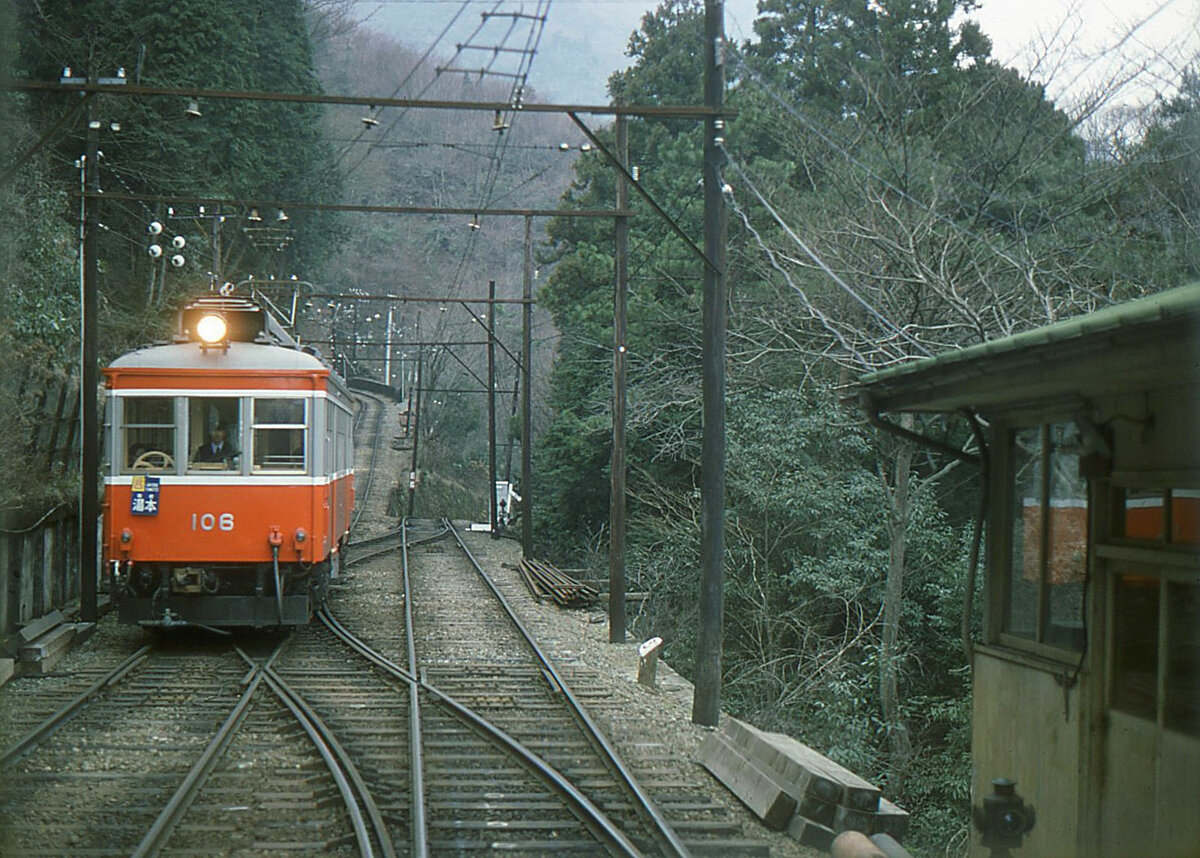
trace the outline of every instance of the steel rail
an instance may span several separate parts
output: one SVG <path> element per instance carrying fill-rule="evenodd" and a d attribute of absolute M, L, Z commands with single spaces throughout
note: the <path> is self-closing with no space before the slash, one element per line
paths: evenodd
<path fill-rule="evenodd" d="M 348 542 L 347 549 L 363 548 L 390 540 L 401 538 L 402 530 L 398 528 L 376 536 L 366 537 Z"/>
<path fill-rule="evenodd" d="M 369 560 L 393 554 L 394 552 L 398 550 L 398 546 L 392 546 L 383 548 L 364 554 L 357 555 L 352 558 L 345 561 L 345 566 L 350 566 L 365 562 Z"/>
<path fill-rule="evenodd" d="M 418 678 L 373 650 L 344 627 L 325 606 L 318 612 L 318 616 L 334 634 L 369 661 L 393 677 L 419 686 L 429 697 L 503 750 L 514 755 L 528 770 L 541 779 L 566 802 L 567 806 L 600 842 L 602 846 L 614 854 L 640 858 L 641 854 L 637 848 L 611 819 L 567 778 L 516 739 L 480 715 L 423 679 Z"/>
<path fill-rule="evenodd" d="M 409 548 L 433 542 L 434 542 L 445 537 L 449 533 L 448 529 L 444 529 L 439 533 L 414 540 L 408 543 Z"/>
<path fill-rule="evenodd" d="M 386 405 L 382 399 L 377 396 L 360 392 L 360 395 L 366 396 L 375 401 L 377 405 L 376 421 L 372 443 L 372 450 L 366 483 L 362 493 L 361 502 L 356 502 L 356 509 L 351 522 L 351 532 L 355 528 L 368 502 L 374 483 L 384 416 L 386 411 Z"/>
<path fill-rule="evenodd" d="M 254 695 L 265 676 L 264 668 L 277 656 L 286 642 L 281 644 L 264 664 L 255 666 L 246 678 L 247 688 L 212 740 L 188 773 L 132 854 L 131 858 L 144 858 L 158 854 L 166 845 L 175 829 L 198 794 L 221 756 L 226 750 L 243 723 L 250 710 L 250 704 Z"/>
<path fill-rule="evenodd" d="M 384 819 L 365 781 L 345 750 L 337 740 L 334 734 L 299 693 L 269 665 L 264 667 L 265 681 L 302 726 L 333 776 L 351 819 L 360 853 L 365 858 L 373 858 L 374 852 L 362 810 L 369 817 L 384 858 L 396 858 L 396 854 Z M 257 666 L 252 658 L 238 648 L 239 655 L 252 667 Z"/>
<path fill-rule="evenodd" d="M 656 837 L 667 852 L 682 858 L 690 858 L 690 852 L 649 796 L 637 781 L 614 747 L 585 709 L 551 661 L 519 618 L 507 600 L 470 551 L 448 520 L 443 520 L 457 543 L 469 560 L 482 580 L 504 608 L 511 621 L 535 654 L 555 692 L 562 695 L 577 719 L 582 729 L 615 776 L 636 799 L 635 805 L 638 811 L 650 824 Z"/>
<path fill-rule="evenodd" d="M 361 549 L 391 540 L 404 539 L 404 527 L 377 536 L 367 537 L 348 543 L 347 549 Z M 445 537 L 449 531 L 444 529 L 439 533 L 406 542 L 409 548 L 436 541 Z M 345 562 L 349 564 L 358 563 L 391 552 L 394 548 L 387 549 L 356 557 Z"/>
<path fill-rule="evenodd" d="M 0 756 L 0 771 L 6 770 L 39 742 L 50 735 L 81 710 L 104 688 L 119 681 L 147 657 L 153 646 L 148 644 L 139 649 L 68 703 L 62 707 L 7 748 Z"/>
<path fill-rule="evenodd" d="M 426 858 L 429 854 L 422 740 L 423 734 L 420 711 L 420 696 L 418 684 L 409 682 L 408 687 L 409 691 L 411 784 L 412 788 L 411 804 L 413 855 L 417 858 Z M 404 517 L 400 527 L 406 648 L 409 674 L 417 676 L 417 668 L 408 557 L 409 553 L 408 530 L 408 518 Z"/>

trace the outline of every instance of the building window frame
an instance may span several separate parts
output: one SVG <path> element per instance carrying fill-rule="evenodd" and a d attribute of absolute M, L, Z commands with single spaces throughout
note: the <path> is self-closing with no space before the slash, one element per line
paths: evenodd
<path fill-rule="evenodd" d="M 1195 617 L 1181 616 L 1180 611 L 1200 612 L 1200 549 L 1196 537 L 1196 500 L 1199 496 L 1200 474 L 1133 474 L 1114 474 L 1107 491 L 1107 532 L 1096 541 L 1095 554 L 1107 571 L 1105 708 L 1154 725 L 1157 729 L 1200 738 L 1200 646 Z M 1130 595 L 1139 588 L 1153 591 L 1149 599 L 1138 600 Z"/>
<path fill-rule="evenodd" d="M 1023 421 L 993 420 L 992 498 L 989 547 L 990 589 L 985 638 L 988 644 L 1028 657 L 1031 663 L 1053 669 L 1056 664 L 1082 670 L 1087 641 L 1086 607 L 1091 571 L 1090 546 L 1094 508 L 1091 482 L 1078 475 L 1077 462 L 1066 460 L 1064 440 L 1074 425 L 1068 416 L 1040 415 Z M 1072 497 L 1057 496 L 1055 486 L 1056 474 L 1071 473 L 1074 483 Z M 1062 577 L 1060 550 L 1072 550 L 1075 573 L 1056 583 L 1056 576 Z M 1023 599 L 1017 588 L 1022 580 L 1032 585 L 1024 595 L 1025 609 L 1019 612 L 1028 627 L 1018 624 L 1013 606 Z M 1018 449 L 1018 435 L 1027 447 L 1036 436 L 1036 455 Z M 1078 531 L 1069 540 L 1059 537 L 1067 521 Z M 1018 484 L 1024 479 L 1025 491 Z M 1036 542 L 1025 544 L 1031 536 Z"/>

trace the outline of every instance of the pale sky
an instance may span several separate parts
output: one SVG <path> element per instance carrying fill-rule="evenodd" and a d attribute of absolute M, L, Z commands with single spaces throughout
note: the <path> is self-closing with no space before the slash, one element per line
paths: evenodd
<path fill-rule="evenodd" d="M 972 14 L 993 41 L 993 57 L 1048 87 L 1048 94 L 1068 110 L 1100 81 L 1123 73 L 1134 81 L 1116 100 L 1126 103 L 1147 102 L 1158 92 L 1173 90 L 1184 66 L 1200 57 L 1200 0 L 979 0 L 980 7 Z M 532 67 L 531 83 L 554 101 L 606 103 L 604 84 L 609 74 L 627 64 L 623 49 L 644 14 L 654 11 L 660 0 L 551 0 L 539 54 Z M 441 33 L 444 50 L 467 39 L 480 20 L 478 10 L 495 6 L 495 0 L 473 0 L 464 11 L 461 0 L 359 0 L 358 9 L 371 14 L 370 25 L 423 50 Z M 757 0 L 725 0 L 726 30 L 729 39 L 740 43 L 751 38 Z M 504 0 L 500 8 L 530 11 L 539 6 L 538 0 Z M 564 74 L 564 57 L 574 74 Z"/>
<path fill-rule="evenodd" d="M 1200 0 L 980 0 L 979 7 L 972 15 L 993 42 L 993 56 L 1000 62 L 1048 86 L 1049 94 L 1069 108 L 1072 96 L 1082 97 L 1103 80 L 1118 75 L 1135 78 L 1118 99 L 1127 102 L 1142 102 L 1176 85 L 1183 65 L 1200 59 Z M 740 42 L 751 38 L 758 0 L 725 0 L 726 32 L 730 39 Z M 660 4 L 642 1 L 607 5 L 615 14 L 627 14 L 634 29 L 641 16 Z M 556 9 L 552 3 L 551 17 L 571 8 L 567 3 Z M 1162 55 L 1145 69 L 1146 60 Z"/>
<path fill-rule="evenodd" d="M 1066 94 L 1081 94 L 1108 77 L 1121 73 L 1136 78 L 1122 100 L 1138 101 L 1176 86 L 1183 63 L 1196 64 L 1200 54 L 1200 0 L 980 0 L 980 7 L 971 15 L 993 41 L 994 59 L 1048 85 L 1049 95 L 1057 99 Z M 740 42 L 751 38 L 757 0 L 726 0 L 726 31 L 730 38 Z M 1149 59 L 1160 55 L 1147 69 L 1141 66 Z M 652 9 L 658 4 L 646 4 L 643 12 Z"/>
<path fill-rule="evenodd" d="M 1144 102 L 1158 92 L 1171 91 L 1178 83 L 1182 69 L 1200 59 L 1200 0 L 982 0 L 981 7 L 973 15 L 993 41 L 993 56 L 998 60 L 1047 85 L 1050 96 L 1070 103 L 1071 96 L 1080 97 L 1114 75 L 1132 79 L 1117 100 L 1129 103 Z"/>

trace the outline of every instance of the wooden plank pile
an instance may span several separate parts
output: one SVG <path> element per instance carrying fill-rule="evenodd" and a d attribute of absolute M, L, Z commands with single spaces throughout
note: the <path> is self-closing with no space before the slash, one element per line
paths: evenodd
<path fill-rule="evenodd" d="M 719 732 L 710 733 L 699 750 L 701 763 L 772 829 L 784 830 L 805 845 L 828 850 L 839 832 L 850 830 L 866 834 L 885 833 L 900 842 L 907 831 L 909 814 L 882 797 L 878 788 L 798 741 L 784 735 L 764 732 L 736 719 L 726 717 Z"/>
<path fill-rule="evenodd" d="M 52 671 L 75 643 L 81 642 L 95 630 L 95 623 L 74 623 L 66 619 L 56 610 L 24 626 L 17 634 L 14 642 L 17 650 L 17 659 L 14 667 L 17 675 L 26 676 L 43 675 Z"/>
<path fill-rule="evenodd" d="M 587 607 L 599 596 L 599 591 L 595 588 L 572 578 L 546 562 L 521 558 L 519 569 L 521 575 L 533 595 L 541 601 L 552 600 L 562 607 Z"/>

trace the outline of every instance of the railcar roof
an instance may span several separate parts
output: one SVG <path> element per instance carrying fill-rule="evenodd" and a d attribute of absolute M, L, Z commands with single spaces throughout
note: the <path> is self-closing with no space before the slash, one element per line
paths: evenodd
<path fill-rule="evenodd" d="M 119 357 L 108 366 L 112 369 L 191 369 L 233 371 L 265 370 L 269 371 L 310 373 L 330 370 L 318 358 L 301 350 L 257 343 L 231 342 L 228 349 L 212 348 L 204 351 L 197 342 L 150 346 L 135 350 Z"/>
<path fill-rule="evenodd" d="M 1193 381 L 1200 376 L 1200 283 L 1194 283 L 1046 326 L 863 376 L 856 385 L 861 402 L 873 411 L 943 412 L 968 408 L 979 413 L 1068 396 L 1085 397 Z"/>

